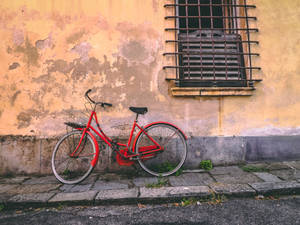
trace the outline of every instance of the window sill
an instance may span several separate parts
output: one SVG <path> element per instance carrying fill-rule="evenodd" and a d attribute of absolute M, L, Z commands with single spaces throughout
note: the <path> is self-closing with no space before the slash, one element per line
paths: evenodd
<path fill-rule="evenodd" d="M 186 97 L 201 96 L 210 97 L 231 96 L 249 96 L 253 95 L 253 91 L 256 89 L 252 87 L 174 87 L 170 89 L 173 96 L 182 97 Z"/>

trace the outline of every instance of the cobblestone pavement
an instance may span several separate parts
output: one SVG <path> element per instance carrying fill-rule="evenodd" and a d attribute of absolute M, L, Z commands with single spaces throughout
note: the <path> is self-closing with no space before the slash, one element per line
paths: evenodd
<path fill-rule="evenodd" d="M 209 199 L 217 196 L 236 197 L 244 197 L 257 196 L 260 198 L 270 195 L 289 195 L 300 194 L 300 161 L 291 161 L 287 162 L 259 163 L 254 163 L 241 166 L 222 166 L 216 167 L 209 171 L 201 170 L 191 170 L 183 171 L 182 175 L 163 178 L 163 182 L 157 177 L 110 173 L 101 174 L 93 173 L 82 183 L 75 185 L 67 185 L 59 183 L 53 175 L 39 177 L 25 176 L 19 176 L 7 178 L 4 177 L 0 178 L 0 207 L 5 208 L 17 208 L 24 207 L 29 205 L 34 207 L 60 205 L 86 205 L 117 204 L 139 203 L 170 202 L 192 197 Z"/>

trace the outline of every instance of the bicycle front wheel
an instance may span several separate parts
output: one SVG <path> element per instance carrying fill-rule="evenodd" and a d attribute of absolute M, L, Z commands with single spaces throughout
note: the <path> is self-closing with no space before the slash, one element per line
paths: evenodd
<path fill-rule="evenodd" d="M 150 126 L 145 129 L 145 132 L 159 144 L 164 150 L 151 154 L 145 157 L 141 156 L 138 159 L 140 166 L 147 172 L 155 176 L 167 176 L 172 174 L 179 170 L 183 164 L 186 158 L 187 152 L 187 144 L 185 139 L 182 133 L 175 127 L 171 125 L 164 123 L 158 123 Z M 153 141 L 143 132 L 138 136 L 136 144 L 135 151 L 140 153 L 141 149 L 146 148 L 149 146 L 153 146 Z"/>
<path fill-rule="evenodd" d="M 54 149 L 51 162 L 52 164 L 52 170 L 56 178 L 61 182 L 67 184 L 75 184 L 80 182 L 84 180 L 92 171 L 94 167 L 92 166 L 91 162 L 95 156 L 96 152 L 94 143 L 91 137 L 86 133 L 82 140 L 80 146 L 78 146 L 80 141 L 82 136 L 82 131 L 73 131 L 63 136 L 56 145 Z M 77 149 L 76 154 L 70 155 Z"/>

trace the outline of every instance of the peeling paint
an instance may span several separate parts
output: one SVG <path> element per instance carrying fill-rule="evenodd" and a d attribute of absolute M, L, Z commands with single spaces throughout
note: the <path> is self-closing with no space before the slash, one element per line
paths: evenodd
<path fill-rule="evenodd" d="M 24 38 L 24 34 L 23 30 L 18 29 L 14 31 L 13 34 L 13 40 L 14 44 L 18 46 L 23 44 L 25 39 Z"/>
<path fill-rule="evenodd" d="M 30 124 L 32 118 L 30 114 L 28 113 L 22 112 L 17 116 L 18 124 L 18 129 L 23 128 L 25 128 L 31 125 Z"/>
<path fill-rule="evenodd" d="M 22 92 L 19 90 L 16 92 L 15 92 L 10 101 L 11 106 L 14 106 L 17 96 Z"/>
<path fill-rule="evenodd" d="M 9 66 L 9 70 L 13 70 L 20 66 L 21 65 L 17 62 L 15 62 Z"/>
<path fill-rule="evenodd" d="M 74 33 L 68 37 L 67 36 L 66 42 L 70 44 L 74 44 L 75 43 L 81 39 L 85 33 L 85 31 L 83 30 L 81 30 L 79 31 L 75 33 Z"/>
<path fill-rule="evenodd" d="M 122 55 L 127 59 L 130 61 L 134 61 L 139 62 L 146 60 L 148 57 L 148 53 L 145 47 L 139 42 L 132 40 L 127 43 L 127 44 L 122 46 L 121 51 Z"/>
<path fill-rule="evenodd" d="M 35 43 L 36 48 L 38 48 L 38 49 L 42 50 L 46 48 L 51 48 L 53 46 L 52 39 L 52 34 L 50 34 L 49 37 L 43 40 L 37 40 Z"/>
<path fill-rule="evenodd" d="M 25 47 L 21 46 L 17 46 L 15 50 L 15 52 L 19 53 L 23 53 L 24 57 L 24 62 L 27 63 L 28 66 L 32 65 L 33 66 L 38 66 L 39 53 L 38 52 L 37 48 L 30 43 L 29 39 L 26 39 L 25 43 Z"/>
<path fill-rule="evenodd" d="M 83 42 L 75 46 L 71 49 L 72 52 L 76 52 L 79 55 L 82 62 L 85 62 L 89 60 L 89 51 L 91 50 L 91 46 L 90 44 L 86 42 Z"/>

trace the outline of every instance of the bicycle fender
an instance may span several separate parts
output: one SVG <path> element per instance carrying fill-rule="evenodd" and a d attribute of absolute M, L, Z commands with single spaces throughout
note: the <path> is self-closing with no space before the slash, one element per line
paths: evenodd
<path fill-rule="evenodd" d="M 95 156 L 91 162 L 91 164 L 94 168 L 96 166 L 99 156 L 99 147 L 98 143 L 96 139 L 90 131 L 86 131 L 86 133 L 88 133 L 93 140 L 93 141 L 95 145 L 96 152 Z"/>
<path fill-rule="evenodd" d="M 186 140 L 187 140 L 187 136 L 184 134 L 182 130 L 175 125 L 167 122 L 159 121 L 158 122 L 154 122 L 146 125 L 147 126 L 142 127 L 145 129 L 152 125 L 159 124 L 167 124 L 172 126 L 176 129 L 182 134 L 185 139 Z M 136 143 L 137 139 L 142 132 L 141 129 L 136 136 L 133 143 L 133 148 L 131 149 L 135 150 Z"/>

